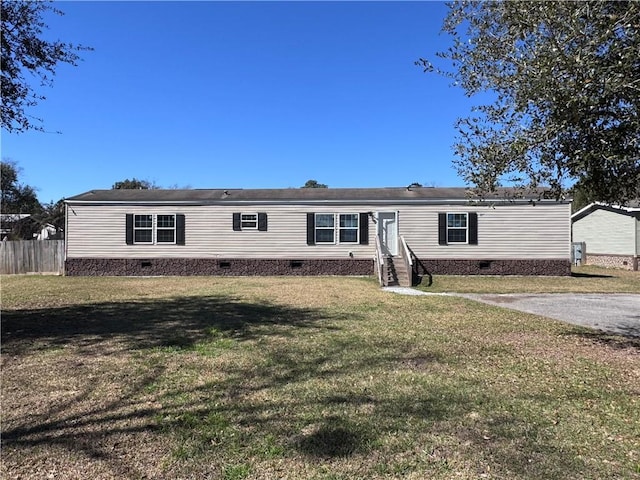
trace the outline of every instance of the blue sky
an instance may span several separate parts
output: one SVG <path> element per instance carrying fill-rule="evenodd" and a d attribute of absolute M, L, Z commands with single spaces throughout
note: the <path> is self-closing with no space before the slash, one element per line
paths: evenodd
<path fill-rule="evenodd" d="M 94 189 L 106 189 L 126 178 L 146 179 L 164 187 L 215 188 L 298 188 L 311 178 L 334 187 L 404 186 L 414 182 L 438 186 L 463 186 L 452 165 L 456 118 L 468 115 L 472 102 L 442 77 L 425 73 L 413 62 L 422 56 L 434 60 L 435 52 L 446 48 L 451 40 L 439 31 L 447 8 L 442 2 L 122 2 L 55 2 L 66 15 L 47 18 L 49 38 L 91 46 L 78 67 L 60 65 L 52 88 L 43 89 L 47 99 L 30 113 L 45 120 L 44 128 L 52 133 L 30 132 L 19 134 L 2 133 L 2 158 L 17 162 L 22 169 L 21 181 L 37 188 L 39 201 L 46 203 Z"/>

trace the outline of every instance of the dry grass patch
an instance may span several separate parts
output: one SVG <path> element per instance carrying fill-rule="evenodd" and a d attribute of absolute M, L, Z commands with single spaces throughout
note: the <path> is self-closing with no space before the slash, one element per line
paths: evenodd
<path fill-rule="evenodd" d="M 451 297 L 407 297 L 382 292 L 371 278 L 111 278 L 3 277 L 2 431 L 2 477 L 7 478 L 261 478 L 321 479 L 356 478 L 560 478 L 565 479 L 640 478 L 640 420 L 637 415 L 640 389 L 639 342 L 606 342 L 592 332 L 537 317 Z"/>
<path fill-rule="evenodd" d="M 422 283 L 418 288 L 426 291 L 439 292 L 480 293 L 622 293 L 640 293 L 640 272 L 616 269 L 608 269 L 590 266 L 574 267 L 572 276 L 560 277 L 532 276 L 453 276 L 437 275 L 432 277 L 432 284 L 428 286 L 428 277 L 424 278 Z"/>

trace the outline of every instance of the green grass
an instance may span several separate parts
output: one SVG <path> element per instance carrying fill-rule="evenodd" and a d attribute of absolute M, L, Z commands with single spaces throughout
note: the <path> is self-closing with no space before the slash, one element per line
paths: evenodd
<path fill-rule="evenodd" d="M 3 314 L 2 403 L 2 478 L 81 478 L 273 478 L 344 479 L 361 478 L 640 479 L 640 396 L 639 341 L 592 332 L 543 318 L 452 297 L 409 297 L 382 292 L 372 278 L 78 278 L 2 277 Z M 544 279 L 546 288 L 567 289 L 573 284 L 580 291 L 601 291 L 617 282 L 633 291 L 637 278 L 606 271 L 611 277 L 588 276 Z M 434 278 L 447 291 L 457 283 L 479 291 L 489 287 L 502 291 L 537 288 L 535 278 Z"/>

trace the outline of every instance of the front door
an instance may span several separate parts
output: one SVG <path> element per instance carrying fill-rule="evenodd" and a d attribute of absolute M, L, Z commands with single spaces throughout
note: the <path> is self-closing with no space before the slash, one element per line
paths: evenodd
<path fill-rule="evenodd" d="M 397 253 L 398 236 L 397 221 L 397 217 L 396 212 L 378 212 L 378 235 L 380 240 L 382 252 L 385 255 L 396 255 Z"/>

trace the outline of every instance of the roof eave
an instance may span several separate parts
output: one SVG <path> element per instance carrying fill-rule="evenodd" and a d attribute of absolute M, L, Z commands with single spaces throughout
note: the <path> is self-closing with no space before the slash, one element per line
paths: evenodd
<path fill-rule="evenodd" d="M 128 205 L 171 206 L 226 205 L 277 205 L 288 204 L 311 205 L 367 204 L 376 205 L 404 205 L 419 204 L 444 205 L 457 204 L 489 206 L 495 204 L 568 204 L 568 202 L 558 202 L 554 200 L 510 199 L 494 199 L 484 200 L 455 198 L 451 199 L 426 199 L 322 199 L 314 200 L 310 199 L 302 200 L 293 199 L 273 200 L 239 200 L 235 199 L 213 200 L 178 200 L 174 201 L 158 200 L 154 201 L 146 200 L 65 200 L 65 204 L 72 205 Z"/>
<path fill-rule="evenodd" d="M 603 202 L 593 202 L 576 212 L 571 215 L 571 220 L 574 221 L 581 219 L 593 210 L 600 208 L 607 209 L 610 211 L 618 211 L 623 214 L 626 213 L 633 213 L 640 212 L 640 207 L 627 207 L 619 205 L 613 205 L 607 204 Z"/>

